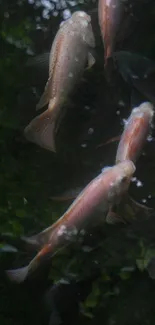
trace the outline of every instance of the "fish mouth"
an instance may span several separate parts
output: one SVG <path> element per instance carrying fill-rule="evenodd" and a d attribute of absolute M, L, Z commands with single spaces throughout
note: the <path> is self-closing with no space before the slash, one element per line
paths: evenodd
<path fill-rule="evenodd" d="M 77 16 L 78 16 L 85 19 L 90 23 L 91 21 L 91 17 L 84 11 L 78 11 L 76 12 Z"/>
<path fill-rule="evenodd" d="M 154 108 L 152 104 L 151 103 L 146 101 L 147 102 L 143 102 L 140 106 L 135 108 L 134 111 L 135 113 L 139 111 L 139 112 L 144 113 L 148 113 L 150 116 L 152 118 L 154 114 L 154 112 L 153 108 Z"/>

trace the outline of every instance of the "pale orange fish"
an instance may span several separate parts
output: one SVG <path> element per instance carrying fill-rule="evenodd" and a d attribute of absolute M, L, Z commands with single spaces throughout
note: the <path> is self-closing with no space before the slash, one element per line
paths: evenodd
<path fill-rule="evenodd" d="M 136 163 L 137 160 L 144 146 L 150 131 L 151 125 L 153 118 L 154 114 L 153 105 L 149 102 L 145 102 L 140 105 L 132 110 L 131 114 L 127 121 L 126 120 L 124 131 L 121 137 L 118 147 L 116 157 L 116 164 L 128 159 Z M 134 200 L 128 195 L 125 202 L 124 200 L 124 210 L 129 210 L 129 213 L 125 213 L 126 216 L 129 215 L 128 220 L 132 221 L 132 219 L 137 218 L 136 216 L 142 215 L 145 217 L 149 217 L 153 211 L 152 208 L 147 207 L 144 205 L 139 203 Z M 115 224 L 114 220 L 113 221 Z"/>
<path fill-rule="evenodd" d="M 134 162 L 135 163 L 141 152 L 143 148 L 149 134 L 151 123 L 153 119 L 154 113 L 152 104 L 148 102 L 143 102 L 140 106 L 133 109 L 130 116 L 126 122 L 125 125 L 124 131 L 121 137 L 121 139 L 118 146 L 116 157 L 116 163 L 122 162 L 122 161 L 126 160 L 130 160 Z"/>
<path fill-rule="evenodd" d="M 147 137 L 149 133 L 154 114 L 153 108 L 152 104 L 148 102 L 144 102 L 144 103 L 137 107 L 133 109 L 130 116 L 126 122 L 125 125 L 124 131 L 121 137 L 114 138 L 114 140 L 120 138 L 120 142 L 118 146 L 116 158 L 116 164 L 123 161 L 128 160 L 132 160 L 135 164 L 145 144 Z M 129 213 L 125 212 L 126 216 L 128 213 L 128 221 L 131 221 L 139 215 L 142 214 L 147 217 L 152 213 L 152 209 L 141 204 L 135 201 L 127 194 L 125 205 L 125 211 L 129 210 Z M 108 214 L 106 218 L 106 222 L 109 223 L 126 222 L 122 219 L 115 213 L 111 209 Z M 73 190 L 68 193 L 64 193 L 62 196 L 57 198 L 59 200 L 67 200 L 71 199 L 76 196 L 76 190 Z"/>
<path fill-rule="evenodd" d="M 150 129 L 154 114 L 153 107 L 152 103 L 145 102 L 140 105 L 132 110 L 131 114 L 125 124 L 124 131 L 121 137 L 120 136 L 120 141 L 118 147 L 116 157 L 116 164 L 126 160 L 132 160 L 135 164 L 141 152 L 149 134 Z M 118 222 L 130 222 L 135 219 L 139 217 L 139 214 L 145 218 L 149 217 L 152 213 L 152 209 L 141 204 L 132 199 L 128 194 L 125 199 L 121 205 L 121 214 L 123 215 L 123 219 L 115 213 L 111 209 L 108 214 L 106 220 L 107 223 L 114 224 Z"/>
<path fill-rule="evenodd" d="M 31 262 L 26 266 L 19 269 L 7 271 L 7 274 L 11 280 L 18 282 L 22 282 L 36 269 L 51 257 L 60 249 L 71 242 L 77 236 L 80 231 L 84 229 L 87 224 L 90 225 L 97 219 L 97 210 L 104 214 L 103 215 L 102 221 L 104 221 L 109 210 L 114 204 L 118 204 L 121 199 L 123 194 L 127 192 L 130 182 L 132 176 L 135 171 L 135 165 L 130 161 L 125 161 L 115 166 L 107 168 L 87 185 L 84 189 L 78 196 L 61 218 L 51 226 L 35 236 L 25 239 L 27 242 L 41 249 Z"/>
<path fill-rule="evenodd" d="M 130 15 L 130 6 L 128 6 L 128 2 L 120 0 L 99 0 L 98 7 L 99 24 L 100 26 L 102 37 L 104 45 L 104 50 L 105 66 L 108 58 L 112 56 L 113 53 L 116 49 L 116 43 L 123 40 L 127 31 L 129 27 Z"/>
<path fill-rule="evenodd" d="M 56 152 L 55 143 L 55 134 L 58 121 L 61 115 L 61 110 L 66 100 L 83 74 L 86 63 L 90 67 L 96 62 L 90 50 L 96 46 L 91 24 L 91 17 L 82 11 L 76 11 L 71 17 L 71 18 L 64 22 L 60 27 L 53 42 L 49 58 L 49 77 L 43 94 L 37 106 L 37 110 L 42 108 L 48 104 L 48 109 L 38 116 L 33 119 L 25 129 L 25 137 L 30 141 L 35 143 L 44 148 Z"/>

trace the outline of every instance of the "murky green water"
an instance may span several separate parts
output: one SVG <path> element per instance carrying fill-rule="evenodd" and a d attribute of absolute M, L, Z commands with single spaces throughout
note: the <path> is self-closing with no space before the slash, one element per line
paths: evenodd
<path fill-rule="evenodd" d="M 155 290 L 154 283 L 145 269 L 146 262 L 154 255 L 155 245 L 155 228 L 154 215 L 147 221 L 130 225 L 104 226 L 87 233 L 83 243 L 77 243 L 66 249 L 53 258 L 49 275 L 49 265 L 24 284 L 18 285 L 9 282 L 4 273 L 4 269 L 25 265 L 34 254 L 26 251 L 19 240 L 19 236 L 34 234 L 51 224 L 65 211 L 71 202 L 59 202 L 52 200 L 52 196 L 58 196 L 65 191 L 84 186 L 106 166 L 114 164 L 118 142 L 103 146 L 99 145 L 122 133 L 124 120 L 129 116 L 131 109 L 131 88 L 118 74 L 118 80 L 111 86 L 107 84 L 104 74 L 104 54 L 97 16 L 97 2 L 93 1 L 57 1 L 38 0 L 8 1 L 1 2 L 1 31 L 0 72 L 2 80 L 0 102 L 0 145 L 1 149 L 0 170 L 0 227 L 1 247 L 0 256 L 1 270 L 0 320 L 1 324 L 78 324 L 154 324 L 154 302 Z M 26 141 L 23 134 L 24 128 L 36 114 L 35 107 L 41 95 L 48 76 L 48 65 L 32 67 L 27 65 L 28 59 L 33 55 L 48 52 L 59 25 L 63 19 L 67 19 L 71 12 L 82 9 L 91 14 L 96 41 L 96 63 L 91 70 L 86 70 L 81 81 L 71 98 L 56 139 L 58 151 L 56 155 Z M 137 170 L 129 191 L 132 197 L 142 203 L 155 208 L 155 133 L 154 127 L 136 166 Z M 136 10 L 137 26 L 123 45 L 125 49 L 137 52 L 155 60 L 155 6 L 149 11 L 147 6 Z M 5 233 L 9 233 L 9 243 L 18 248 L 16 252 L 3 252 Z"/>

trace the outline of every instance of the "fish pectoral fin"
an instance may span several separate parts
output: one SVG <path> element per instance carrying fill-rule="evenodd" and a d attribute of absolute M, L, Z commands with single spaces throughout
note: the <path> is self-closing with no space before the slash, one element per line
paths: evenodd
<path fill-rule="evenodd" d="M 92 52 L 90 50 L 88 53 L 88 65 L 86 69 L 86 70 L 91 69 L 93 65 L 94 65 L 96 61 L 94 56 Z"/>
<path fill-rule="evenodd" d="M 14 282 L 20 283 L 24 281 L 27 277 L 29 269 L 29 266 L 28 265 L 26 266 L 18 269 L 8 270 L 6 272 L 7 275 L 11 281 L 16 281 Z"/>
<path fill-rule="evenodd" d="M 34 118 L 24 130 L 24 134 L 27 140 L 34 143 L 38 144 L 39 146 L 51 151 L 56 152 L 55 143 L 55 129 L 56 117 L 53 111 L 48 109 L 40 115 Z"/>
<path fill-rule="evenodd" d="M 107 214 L 106 219 L 106 223 L 111 224 L 124 223 L 124 224 L 126 223 L 117 213 L 113 211 L 113 208 L 110 208 Z"/>
<path fill-rule="evenodd" d="M 52 79 L 51 76 L 50 76 L 45 86 L 44 92 L 43 93 L 37 105 L 36 106 L 36 110 L 37 112 L 40 108 L 41 109 L 49 103 L 50 99 L 50 95 L 51 79 Z"/>
<path fill-rule="evenodd" d="M 134 213 L 134 215 L 141 214 L 139 215 L 144 215 L 144 217 L 150 217 L 151 215 L 154 211 L 154 209 L 146 206 L 136 201 L 130 196 L 128 194 L 127 201 L 128 205 L 131 207 Z"/>
<path fill-rule="evenodd" d="M 103 146 L 105 146 L 112 143 L 120 140 L 121 136 L 119 135 L 114 137 L 113 137 L 109 139 L 103 143 L 101 143 L 95 148 L 97 149 Z"/>

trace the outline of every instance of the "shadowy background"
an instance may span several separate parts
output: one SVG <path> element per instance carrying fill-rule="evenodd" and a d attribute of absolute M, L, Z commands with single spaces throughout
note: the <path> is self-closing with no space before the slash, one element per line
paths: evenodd
<path fill-rule="evenodd" d="M 104 146 L 98 146 L 115 136 L 120 135 L 123 129 L 123 120 L 129 116 L 131 109 L 130 101 L 131 89 L 118 75 L 117 85 L 111 86 L 107 84 L 104 74 L 104 52 L 98 24 L 97 7 L 98 3 L 94 0 L 67 1 L 63 0 L 26 0 L 10 1 L 2 0 L 0 6 L 0 75 L 1 79 L 0 98 L 0 241 L 0 324 L 39 324 L 57 325 L 62 324 L 89 324 L 125 325 L 135 324 L 154 325 L 155 313 L 155 284 L 146 271 L 147 264 L 155 254 L 155 214 L 147 221 L 139 222 L 126 226 L 105 226 L 94 229 L 93 233 L 88 232 L 82 244 L 74 244 L 53 258 L 49 275 L 49 265 L 32 279 L 21 285 L 11 284 L 5 276 L 4 269 L 21 266 L 29 262 L 33 255 L 23 247 L 19 239 L 20 235 L 29 235 L 34 234 L 51 224 L 68 208 L 69 202 L 56 202 L 51 199 L 66 190 L 85 185 L 100 172 L 103 167 L 114 164 L 117 142 Z M 45 53 L 47 58 L 52 42 L 61 22 L 66 19 L 76 10 L 84 10 L 91 15 L 96 41 L 96 63 L 92 69 L 85 72 L 70 102 L 56 139 L 58 151 L 56 155 L 26 141 L 23 135 L 24 128 L 36 114 L 35 107 L 41 95 L 48 76 L 48 59 L 42 64 L 31 65 L 31 57 Z M 134 13 L 132 29 L 121 48 L 137 52 L 155 61 L 155 6 L 152 1 L 131 1 Z M 136 174 L 129 193 L 141 203 L 155 208 L 155 145 L 153 128 L 152 135 L 148 140 L 143 153 L 138 161 Z"/>

